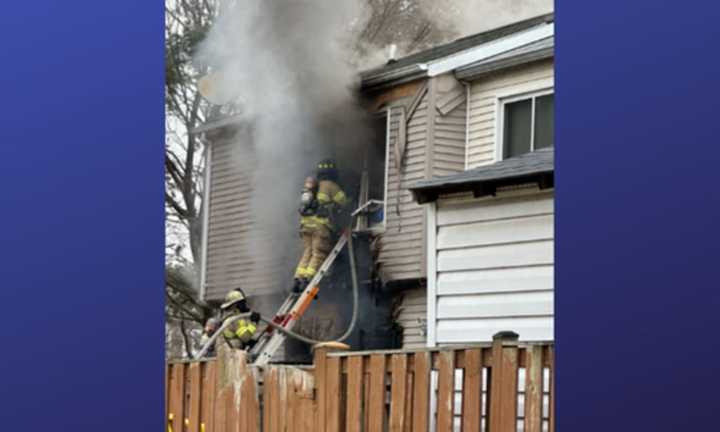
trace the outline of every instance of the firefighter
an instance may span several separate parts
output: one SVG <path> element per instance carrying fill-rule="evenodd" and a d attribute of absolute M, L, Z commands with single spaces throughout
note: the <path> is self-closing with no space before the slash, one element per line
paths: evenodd
<path fill-rule="evenodd" d="M 338 174 L 334 161 L 326 158 L 318 163 L 316 172 L 317 184 L 315 196 L 316 204 L 314 204 L 312 215 L 302 217 L 303 224 L 301 231 L 310 235 L 303 234 L 303 240 L 306 252 L 309 246 L 309 254 L 304 253 L 295 274 L 295 284 L 293 288 L 297 292 L 304 287 L 315 274 L 326 258 L 332 247 L 331 241 L 336 228 L 334 222 L 340 212 L 347 204 L 348 200 L 344 192 L 338 184 Z"/>
<path fill-rule="evenodd" d="M 312 235 L 317 225 L 315 219 L 315 214 L 317 210 L 318 202 L 316 198 L 317 188 L 317 182 L 314 177 L 310 176 L 305 179 L 301 195 L 300 204 L 298 211 L 300 215 L 300 234 L 303 244 L 303 252 L 297 267 L 294 279 L 293 292 L 297 293 L 302 289 L 305 284 L 306 280 L 305 270 L 309 263 L 312 256 Z"/>
<path fill-rule="evenodd" d="M 257 331 L 257 326 L 260 320 L 260 315 L 253 311 L 250 315 L 248 319 L 242 318 L 237 320 L 223 331 L 223 335 L 228 344 L 232 347 L 238 349 L 249 349 L 255 344 L 256 340 L 254 337 Z M 223 312 L 223 317 L 224 323 L 233 316 L 240 314 L 251 312 L 247 304 L 247 300 L 245 294 L 239 287 L 230 291 L 225 297 L 225 301 L 220 307 Z"/>
<path fill-rule="evenodd" d="M 200 343 L 201 347 L 204 347 L 215 333 L 220 325 L 220 320 L 214 317 L 211 317 L 206 321 L 204 329 L 202 334 Z M 215 357 L 215 351 L 214 346 L 210 346 L 206 352 L 205 357 Z"/>

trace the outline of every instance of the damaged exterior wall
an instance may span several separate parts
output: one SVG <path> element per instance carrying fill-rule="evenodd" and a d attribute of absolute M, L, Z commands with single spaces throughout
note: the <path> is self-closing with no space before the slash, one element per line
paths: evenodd
<path fill-rule="evenodd" d="M 376 104 L 385 104 L 390 113 L 388 175 L 386 205 L 386 229 L 380 240 L 378 264 L 381 276 L 386 283 L 414 281 L 403 293 L 396 312 L 397 322 L 403 329 L 403 348 L 415 348 L 425 346 L 427 306 L 426 291 L 422 282 L 426 274 L 426 210 L 415 202 L 407 188 L 418 180 L 460 172 L 465 168 L 466 110 L 466 88 L 449 73 L 435 78 L 391 88 L 375 97 Z"/>

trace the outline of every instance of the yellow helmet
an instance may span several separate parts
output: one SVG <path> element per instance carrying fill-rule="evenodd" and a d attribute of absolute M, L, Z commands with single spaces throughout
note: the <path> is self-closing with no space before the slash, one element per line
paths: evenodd
<path fill-rule="evenodd" d="M 232 290 L 227 294 L 225 298 L 225 302 L 219 307 L 222 309 L 226 309 L 242 301 L 247 300 L 244 294 L 240 288 L 237 288 Z"/>

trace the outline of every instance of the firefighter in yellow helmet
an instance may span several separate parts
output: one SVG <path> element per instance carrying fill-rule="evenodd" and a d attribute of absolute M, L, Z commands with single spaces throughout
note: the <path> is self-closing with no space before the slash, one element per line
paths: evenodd
<path fill-rule="evenodd" d="M 316 185 L 311 178 L 306 179 L 303 192 L 300 211 L 301 217 L 301 236 L 303 240 L 304 250 L 295 274 L 294 292 L 299 292 L 315 274 L 326 258 L 332 247 L 331 238 L 335 231 L 334 220 L 337 215 L 347 204 L 348 200 L 344 192 L 337 183 L 338 175 L 334 161 L 326 159 L 318 163 L 316 175 L 317 183 Z"/>
<path fill-rule="evenodd" d="M 224 338 L 231 347 L 239 349 L 247 349 L 252 347 L 256 341 L 254 337 L 257 331 L 257 326 L 260 320 L 260 315 L 256 312 L 252 312 L 248 319 L 242 318 L 237 320 L 223 331 Z M 247 304 L 246 296 L 239 287 L 230 291 L 225 297 L 225 301 L 220 307 L 223 312 L 223 323 L 227 322 L 233 316 L 240 314 L 251 312 Z"/>

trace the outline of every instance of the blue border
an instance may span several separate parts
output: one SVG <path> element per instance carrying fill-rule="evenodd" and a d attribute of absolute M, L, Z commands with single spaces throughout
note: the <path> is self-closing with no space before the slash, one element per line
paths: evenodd
<path fill-rule="evenodd" d="M 720 7 L 714 2 L 684 3 L 658 1 L 609 2 L 579 2 L 560 0 L 556 5 L 557 200 L 556 205 L 556 326 L 558 373 L 558 428 L 563 431 L 683 431 L 716 429 L 718 374 L 713 371 L 720 351 L 716 333 L 720 328 L 720 287 L 717 268 L 720 255 L 717 179 L 720 151 L 718 132 L 720 59 L 718 55 Z"/>
<path fill-rule="evenodd" d="M 6 2 L 0 15 L 0 73 L 3 86 L 0 138 L 2 189 L 2 276 L 0 325 L 2 385 L 0 406 L 1 430 L 114 431 L 161 430 L 163 426 L 163 259 L 164 247 L 163 170 L 164 12 L 162 3 L 137 0 L 102 2 L 84 0 L 71 2 Z"/>

